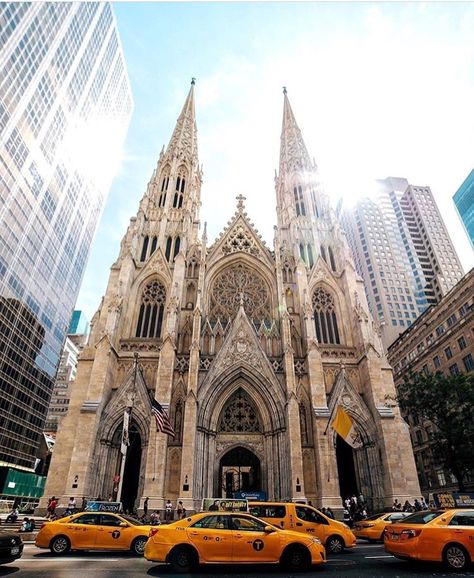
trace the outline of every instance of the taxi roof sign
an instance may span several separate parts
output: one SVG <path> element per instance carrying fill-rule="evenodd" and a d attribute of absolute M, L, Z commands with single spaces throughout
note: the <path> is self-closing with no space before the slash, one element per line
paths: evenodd
<path fill-rule="evenodd" d="M 248 512 L 248 501 L 245 499 L 219 498 L 204 498 L 202 501 L 202 511 L 236 512 Z"/>

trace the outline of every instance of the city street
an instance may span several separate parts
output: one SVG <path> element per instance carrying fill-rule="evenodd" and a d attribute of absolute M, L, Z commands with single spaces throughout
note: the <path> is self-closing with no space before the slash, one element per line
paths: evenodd
<path fill-rule="evenodd" d="M 184 575 L 173 573 L 169 567 L 153 563 L 121 553 L 73 553 L 63 557 L 55 557 L 47 551 L 38 549 L 31 544 L 27 544 L 22 558 L 16 562 L 0 567 L 0 578 L 5 576 L 42 578 L 82 578 L 86 574 L 95 578 L 109 578 L 124 577 L 131 578 L 148 576 L 170 578 Z M 314 567 L 311 572 L 298 574 L 298 576 L 338 577 L 347 576 L 365 578 L 371 576 L 378 578 L 391 577 L 462 576 L 472 576 L 472 572 L 456 573 L 446 572 L 441 565 L 411 563 L 399 560 L 386 554 L 381 544 L 372 544 L 360 543 L 355 550 L 330 557 L 325 567 Z M 250 578 L 295 577 L 294 573 L 285 572 L 274 566 L 254 567 L 256 566 L 226 566 L 221 565 L 202 567 L 190 576 L 194 578 L 215 577 Z"/>

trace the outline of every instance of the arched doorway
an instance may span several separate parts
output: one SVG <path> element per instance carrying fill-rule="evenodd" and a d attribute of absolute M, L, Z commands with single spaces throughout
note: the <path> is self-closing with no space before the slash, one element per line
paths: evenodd
<path fill-rule="evenodd" d="M 336 454 L 340 492 L 341 497 L 344 501 L 346 497 L 354 495 L 359 495 L 359 491 L 354 461 L 353 448 L 348 444 L 338 435 L 336 435 Z"/>
<path fill-rule="evenodd" d="M 220 497 L 232 498 L 235 493 L 246 491 L 257 491 L 261 490 L 260 460 L 254 453 L 243 447 L 239 446 L 230 450 L 221 458 L 219 466 L 219 487 L 221 490 Z"/>
<path fill-rule="evenodd" d="M 122 490 L 121 502 L 122 502 L 124 511 L 132 512 L 135 509 L 138 492 L 140 472 L 142 445 L 141 437 L 136 427 L 132 424 L 129 433 L 129 437 L 130 445 L 128 446 L 126 458 Z"/>

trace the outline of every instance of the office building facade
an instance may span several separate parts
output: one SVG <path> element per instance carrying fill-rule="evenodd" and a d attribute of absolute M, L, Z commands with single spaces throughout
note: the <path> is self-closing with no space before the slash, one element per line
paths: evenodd
<path fill-rule="evenodd" d="M 473 169 L 453 197 L 453 200 L 464 227 L 472 245 L 474 248 L 474 169 Z"/>
<path fill-rule="evenodd" d="M 0 3 L 0 191 L 0 404 L 0 464 L 30 470 L 34 468 L 36 450 L 42 433 L 59 360 L 70 317 L 77 297 L 89 250 L 131 116 L 133 104 L 125 63 L 111 6 L 107 3 L 18 3 Z"/>
<path fill-rule="evenodd" d="M 412 186 L 406 179 L 391 177 L 377 181 L 377 194 L 362 199 L 354 206 L 343 211 L 342 221 L 358 272 L 363 277 L 370 309 L 381 328 L 383 344 L 386 348 L 429 306 L 438 303 L 463 275 L 462 268 L 430 189 L 424 186 Z"/>
<path fill-rule="evenodd" d="M 410 372 L 443 373 L 447 375 L 455 375 L 461 373 L 472 373 L 474 369 L 474 269 L 472 269 L 438 303 L 423 313 L 388 349 L 388 358 L 394 369 L 395 384 L 399 385 Z M 457 482 L 450 472 L 438 461 L 430 443 L 429 432 L 434 426 L 428 422 L 423 423 L 415 422 L 411 416 L 407 416 L 411 434 L 420 485 L 423 492 L 429 493 L 438 491 L 457 490 Z M 473 467 L 465 482 L 468 490 L 474 490 L 474 463 Z"/>

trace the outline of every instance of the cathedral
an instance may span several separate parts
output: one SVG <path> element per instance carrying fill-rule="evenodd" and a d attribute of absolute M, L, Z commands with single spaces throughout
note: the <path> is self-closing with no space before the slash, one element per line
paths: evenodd
<path fill-rule="evenodd" d="M 161 153 L 138 210 L 122 240 L 118 260 L 112 265 L 106 293 L 93 319 L 89 341 L 81 354 L 69 408 L 58 433 L 44 499 L 54 494 L 65 504 L 69 496 L 120 498 L 126 510 L 141 509 L 147 496 L 149 509 L 163 509 L 165 500 L 182 501 L 187 511 L 199 510 L 203 498 L 232 497 L 246 491 L 272 500 L 310 500 L 315 505 L 341 509 L 341 498 L 362 493 L 373 511 L 421 495 L 408 430 L 393 399 L 395 392 L 392 373 L 381 343 L 380 330 L 369 313 L 363 282 L 357 273 L 342 229 L 322 187 L 316 163 L 310 158 L 285 90 L 279 168 L 275 181 L 277 224 L 271 249 L 263 241 L 246 213 L 243 196 L 238 197 L 234 216 L 211 245 L 200 227 L 202 172 L 199 164 L 193 81 L 168 146 Z M 354 450 L 330 426 L 331 418 L 340 405 L 350 416 L 363 444 Z M 175 431 L 174 437 L 158 430 L 149 399 L 155 398 L 168 414 Z M 124 411 L 129 408 L 129 441 L 124 460 L 121 453 Z"/>

